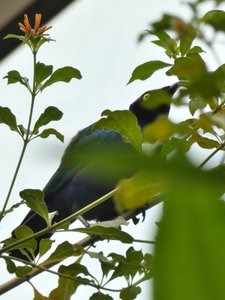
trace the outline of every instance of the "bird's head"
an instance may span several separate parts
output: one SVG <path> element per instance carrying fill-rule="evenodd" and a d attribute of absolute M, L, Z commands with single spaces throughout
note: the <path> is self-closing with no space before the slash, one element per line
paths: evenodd
<path fill-rule="evenodd" d="M 151 95 L 152 95 L 158 92 L 168 93 L 171 97 L 175 93 L 178 88 L 179 84 L 177 83 L 176 83 L 170 86 L 166 86 L 160 89 L 147 91 L 131 104 L 129 110 L 137 117 L 138 123 L 141 128 L 146 125 L 154 121 L 159 115 L 164 114 L 168 114 L 170 109 L 170 104 L 165 103 L 157 105 L 152 108 L 147 107 L 144 102 L 151 101 Z"/>

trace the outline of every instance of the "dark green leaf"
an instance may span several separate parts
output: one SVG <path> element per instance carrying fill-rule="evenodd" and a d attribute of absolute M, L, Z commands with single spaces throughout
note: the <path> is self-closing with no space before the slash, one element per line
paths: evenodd
<path fill-rule="evenodd" d="M 136 80 L 144 80 L 151 77 L 155 72 L 166 67 L 168 67 L 172 65 L 161 61 L 149 61 L 135 68 L 130 79 L 129 78 L 128 84 Z"/>
<path fill-rule="evenodd" d="M 136 116 L 129 111 L 128 110 L 118 111 L 120 110 L 114 111 L 106 110 L 102 112 L 102 116 L 106 116 L 106 118 L 104 117 L 94 124 L 93 130 L 95 131 L 102 128 L 106 130 L 112 130 L 118 132 L 122 137 L 124 141 L 133 145 L 136 150 L 140 151 L 142 147 L 142 136 L 140 127 L 138 125 Z"/>
<path fill-rule="evenodd" d="M 40 115 L 34 126 L 33 132 L 36 133 L 37 133 L 40 127 L 46 125 L 50 122 L 52 121 L 56 121 L 61 119 L 63 114 L 58 108 L 51 106 L 47 108 L 46 108 L 44 112 Z"/>
<path fill-rule="evenodd" d="M 73 276 L 76 276 L 80 274 L 83 274 L 87 276 L 91 274 L 89 272 L 87 268 L 87 267 L 79 263 L 74 263 L 72 264 L 67 266 L 63 265 L 60 266 L 58 272 L 64 274 L 69 274 Z"/>
<path fill-rule="evenodd" d="M 39 253 L 40 257 L 44 255 L 44 254 L 50 250 L 53 242 L 52 240 L 48 239 L 44 238 L 46 239 L 41 239 L 39 247 Z"/>
<path fill-rule="evenodd" d="M 33 189 L 26 189 L 20 192 L 20 197 L 24 200 L 26 201 L 27 206 L 43 218 L 44 218 L 48 226 L 49 224 L 48 210 L 47 206 L 44 200 L 44 194 L 41 190 Z"/>
<path fill-rule="evenodd" d="M 46 79 L 51 75 L 53 70 L 53 66 L 51 65 L 46 65 L 43 63 L 38 62 L 36 65 L 36 71 L 35 69 L 36 73 L 35 79 L 36 87 L 37 87 Z"/>
<path fill-rule="evenodd" d="M 12 274 L 13 272 L 14 274 L 16 270 L 16 266 L 14 262 L 13 261 L 13 260 L 6 258 L 4 258 L 4 259 L 6 263 L 8 272 Z"/>
<path fill-rule="evenodd" d="M 127 233 L 126 232 L 122 232 L 120 229 L 114 228 L 105 228 L 97 225 L 90 228 L 82 228 L 74 229 L 73 231 L 90 234 L 91 235 L 97 235 L 104 239 L 113 240 L 117 240 L 122 242 L 123 243 L 132 243 L 133 241 L 133 237 Z"/>
<path fill-rule="evenodd" d="M 221 10 L 212 10 L 208 12 L 203 16 L 202 21 L 207 24 L 211 25 L 214 29 L 214 30 L 219 31 L 225 31 L 225 12 Z"/>
<path fill-rule="evenodd" d="M 32 271 L 32 267 L 28 266 L 20 266 L 16 268 L 16 276 L 20 277 L 21 278 L 25 278 L 28 273 Z"/>
<path fill-rule="evenodd" d="M 50 129 L 46 129 L 41 132 L 38 136 L 42 138 L 47 138 L 51 135 L 55 136 L 57 138 L 62 142 L 64 142 L 64 136 L 56 130 L 53 128 L 48 128 Z"/>
<path fill-rule="evenodd" d="M 0 105 L 0 123 L 7 125 L 12 131 L 17 131 L 18 133 L 16 118 L 15 116 L 8 107 L 1 107 Z"/>
<path fill-rule="evenodd" d="M 80 284 L 86 284 L 90 282 L 86 279 L 83 279 L 79 277 L 77 277 L 77 274 L 83 273 L 81 274 L 89 275 L 89 273 L 86 268 L 86 267 L 76 263 L 68 266 L 64 266 L 64 265 L 60 266 L 58 272 L 63 274 L 72 276 L 74 280 L 65 278 L 63 277 L 59 277 L 58 286 L 58 287 L 51 292 L 49 298 L 51 300 L 70 300 L 72 295 L 73 295 Z"/>
<path fill-rule="evenodd" d="M 21 84 L 25 86 L 30 90 L 29 83 L 28 79 L 26 77 L 22 77 L 18 71 L 15 70 L 9 71 L 6 76 L 2 77 L 8 79 L 8 84 L 20 83 Z"/>
<path fill-rule="evenodd" d="M 89 299 L 90 300 L 113 300 L 113 298 L 109 295 L 107 293 L 107 295 L 100 292 L 97 292 L 93 294 Z"/>
<path fill-rule="evenodd" d="M 31 239 L 16 247 L 17 250 L 18 248 L 21 252 L 22 253 L 29 258 L 30 258 L 30 255 L 33 257 L 35 257 L 35 254 L 34 254 L 37 247 L 37 242 L 35 239 Z M 12 239 L 12 242 L 26 238 L 32 235 L 33 235 L 33 230 L 27 226 L 25 225 L 21 225 L 14 230 L 14 234 L 16 238 L 17 239 Z M 11 244 L 10 238 L 9 241 L 4 244 Z M 29 256 L 28 253 L 30 254 Z"/>
<path fill-rule="evenodd" d="M 115 266 L 116 265 L 112 262 L 114 261 L 109 261 L 107 262 L 101 261 L 101 266 L 102 272 L 105 277 L 107 277 L 110 271 L 113 270 L 114 270 Z"/>
<path fill-rule="evenodd" d="M 126 288 L 123 288 L 121 292 L 120 293 L 120 298 L 123 300 L 131 300 L 136 299 L 136 298 L 141 292 L 141 288 L 137 286 L 130 286 Z"/>
<path fill-rule="evenodd" d="M 141 267 L 139 263 L 135 261 L 133 262 L 126 263 L 120 262 L 118 265 L 115 269 L 115 270 L 112 275 L 110 279 L 111 280 L 112 280 L 119 277 L 130 276 L 133 278 L 137 273 L 139 273 Z"/>
<path fill-rule="evenodd" d="M 136 261 L 137 263 L 141 264 L 142 261 L 144 257 L 142 251 L 140 250 L 136 251 L 133 247 L 131 247 L 127 250 L 126 254 L 127 260 L 128 262 L 132 262 Z"/>
<path fill-rule="evenodd" d="M 73 245 L 66 241 L 59 245 L 56 249 L 50 256 L 48 259 L 48 261 L 60 261 L 66 258 L 75 254 L 75 252 L 73 248 Z"/>
<path fill-rule="evenodd" d="M 51 76 L 43 85 L 40 90 L 43 91 L 46 87 L 50 86 L 55 83 L 60 81 L 65 82 L 70 82 L 72 78 L 81 79 L 82 77 L 80 71 L 72 67 L 64 67 L 55 71 Z"/>

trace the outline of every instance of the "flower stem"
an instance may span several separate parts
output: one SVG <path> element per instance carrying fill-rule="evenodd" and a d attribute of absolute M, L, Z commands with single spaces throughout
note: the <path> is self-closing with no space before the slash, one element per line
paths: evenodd
<path fill-rule="evenodd" d="M 24 156 L 27 146 L 30 140 L 30 132 L 32 119 L 34 107 L 35 98 L 36 94 L 36 52 L 33 52 L 33 87 L 31 93 L 31 105 L 29 115 L 27 128 L 26 135 L 23 141 L 23 145 L 15 171 L 10 185 L 8 193 L 1 212 L 0 213 L 0 221 L 3 219 L 10 197 L 16 181 Z"/>

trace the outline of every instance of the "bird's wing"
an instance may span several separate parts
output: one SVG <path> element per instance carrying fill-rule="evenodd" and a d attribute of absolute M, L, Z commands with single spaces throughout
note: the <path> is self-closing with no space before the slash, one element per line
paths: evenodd
<path fill-rule="evenodd" d="M 72 139 L 65 152 L 62 158 L 60 165 L 55 173 L 51 178 L 43 190 L 45 194 L 45 200 L 47 204 L 50 211 L 57 210 L 56 205 L 54 202 L 54 194 L 58 194 L 59 190 L 71 180 L 78 175 L 81 170 L 85 169 L 86 165 L 80 158 L 79 154 L 88 150 L 89 155 L 93 145 L 100 149 L 111 145 L 119 142 L 123 143 L 120 135 L 113 131 L 107 131 L 100 129 L 94 132 L 92 130 L 92 124 L 82 130 Z M 31 225 L 32 220 L 36 214 L 31 210 L 24 219 L 22 224 L 26 224 L 30 226 L 35 228 L 35 224 Z"/>
<path fill-rule="evenodd" d="M 92 132 L 92 125 L 81 131 L 74 137 L 69 145 L 66 150 L 62 158 L 60 166 L 47 184 L 44 189 L 45 194 L 51 194 L 57 191 L 75 176 L 77 172 L 84 168 L 88 163 L 85 159 L 81 159 L 81 154 L 87 152 L 89 161 L 90 161 L 91 157 L 90 155 L 93 148 L 93 153 L 97 148 L 99 152 L 100 151 L 107 147 L 116 143 L 123 143 L 120 135 L 114 131 L 106 131 L 102 129 Z"/>

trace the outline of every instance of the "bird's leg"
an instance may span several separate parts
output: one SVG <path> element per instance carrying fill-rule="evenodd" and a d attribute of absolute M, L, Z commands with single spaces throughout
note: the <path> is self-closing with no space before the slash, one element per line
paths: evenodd
<path fill-rule="evenodd" d="M 80 216 L 77 217 L 76 219 L 78 219 L 87 229 L 90 225 L 89 222 L 80 215 Z"/>

